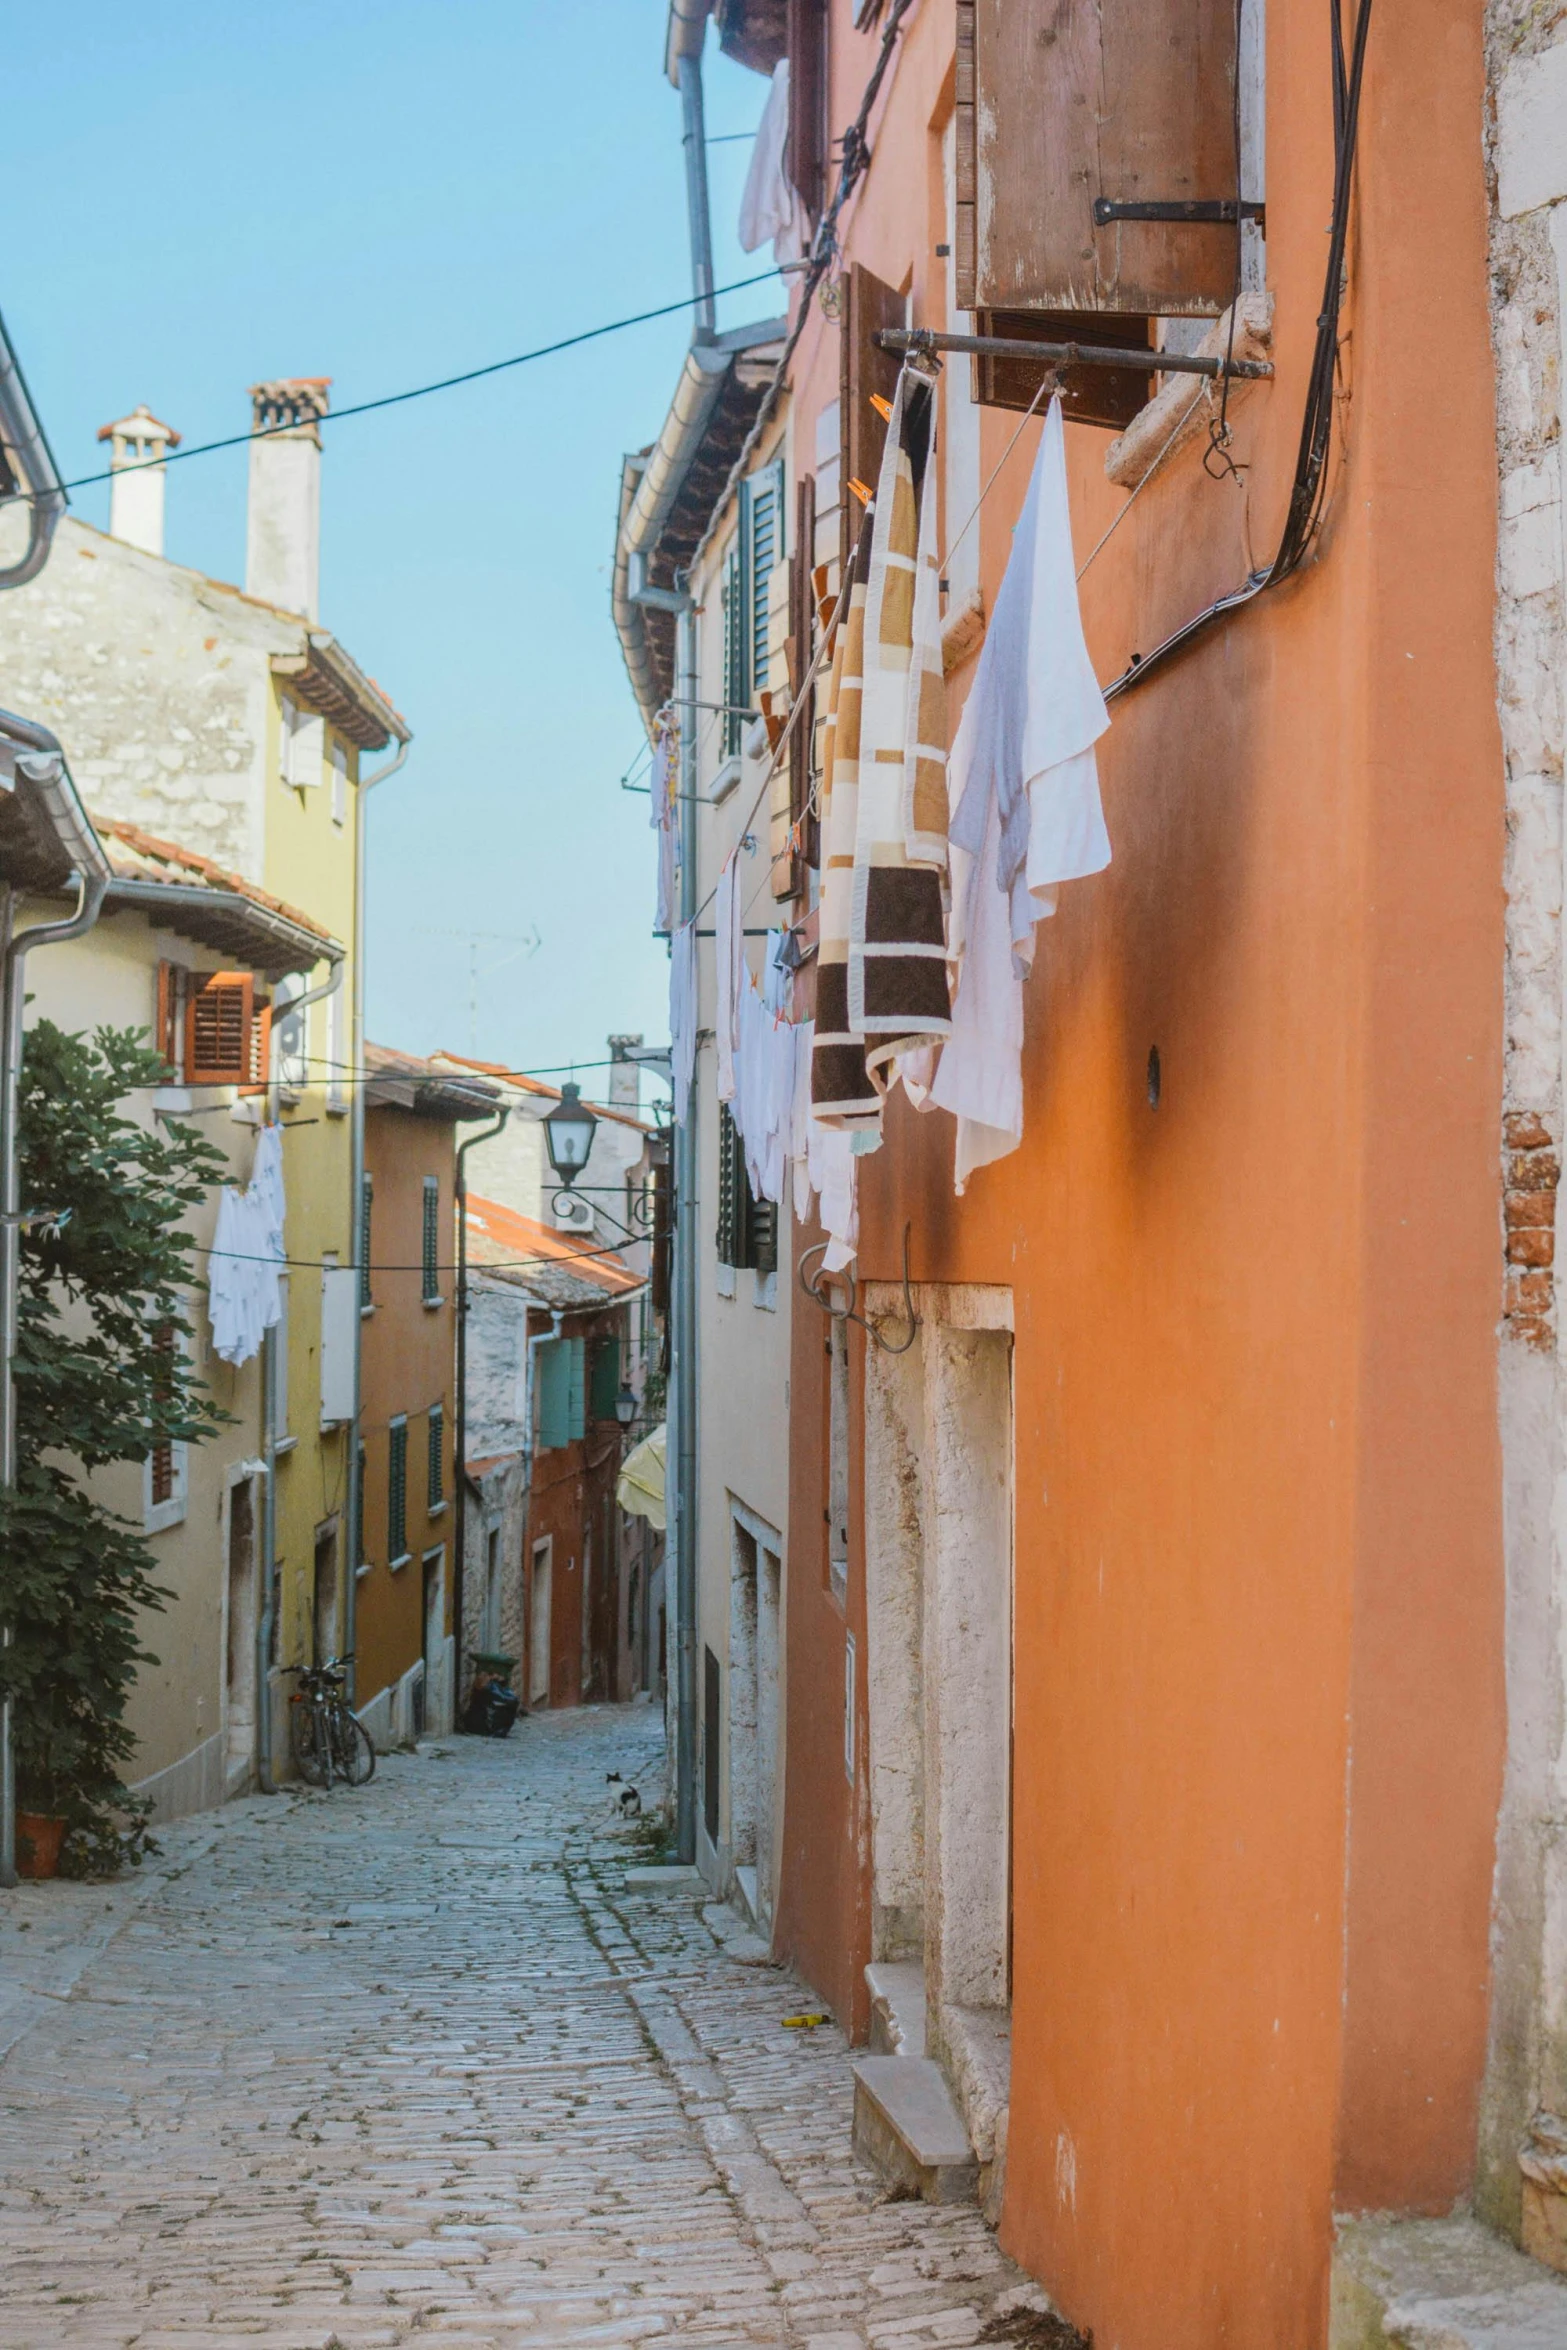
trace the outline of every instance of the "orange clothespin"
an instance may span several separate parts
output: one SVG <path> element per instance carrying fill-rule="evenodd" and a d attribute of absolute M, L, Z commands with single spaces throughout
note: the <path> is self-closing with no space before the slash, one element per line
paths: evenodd
<path fill-rule="evenodd" d="M 884 396 L 874 393 L 868 395 L 871 404 L 886 422 L 890 422 L 892 417 L 892 404 Z"/>
<path fill-rule="evenodd" d="M 757 696 L 767 730 L 769 749 L 776 750 L 784 728 L 785 720 L 782 713 L 775 713 L 773 706 L 774 697 L 770 689 L 765 689 Z"/>
<path fill-rule="evenodd" d="M 874 493 L 872 489 L 856 477 L 849 477 L 848 487 L 865 507 L 873 502 Z"/>

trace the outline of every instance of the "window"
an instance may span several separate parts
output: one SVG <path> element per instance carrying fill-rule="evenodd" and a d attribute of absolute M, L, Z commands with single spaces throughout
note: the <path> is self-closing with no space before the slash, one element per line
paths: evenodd
<path fill-rule="evenodd" d="M 621 1345 L 618 1336 L 604 1336 L 595 1342 L 592 1354 L 588 1413 L 592 1421 L 614 1421 L 621 1380 Z"/>
<path fill-rule="evenodd" d="M 170 1082 L 177 1084 L 184 1082 L 186 1057 L 185 1028 L 188 990 L 191 974 L 182 967 L 167 961 L 160 961 L 157 974 L 157 990 L 153 1044 L 165 1062 Z"/>
<path fill-rule="evenodd" d="M 358 1239 L 359 1275 L 359 1300 L 361 1312 L 371 1312 L 374 1305 L 371 1274 L 371 1259 L 373 1212 L 373 1177 L 368 1171 L 362 1174 Z"/>
<path fill-rule="evenodd" d="M 349 784 L 347 747 L 342 742 L 334 740 L 331 747 L 332 789 L 331 813 L 334 824 L 342 828 L 347 824 Z"/>
<path fill-rule="evenodd" d="M 352 1265 L 342 1266 L 333 1252 L 325 1252 L 322 1262 L 320 1324 L 320 1416 L 323 1429 L 353 1421 L 356 1412 L 360 1319 L 358 1300 L 359 1275 Z"/>
<path fill-rule="evenodd" d="M 704 1823 L 710 1844 L 716 1846 L 719 1834 L 721 1674 L 719 1663 L 712 1649 L 704 1646 L 704 1676 L 702 1734 L 703 1756 Z"/>
<path fill-rule="evenodd" d="M 187 1447 L 184 1442 L 169 1437 L 153 1445 L 144 1465 L 144 1527 L 148 1533 L 160 1531 L 184 1520 L 187 1506 Z M 177 1349 L 182 1345 L 181 1333 L 167 1320 L 154 1327 L 151 1343 L 155 1361 L 155 1385 L 158 1403 L 165 1404 L 172 1398 L 172 1371 Z"/>
<path fill-rule="evenodd" d="M 286 785 L 293 783 L 294 755 L 294 736 L 299 714 L 297 706 L 289 695 L 284 694 L 279 696 L 279 771 L 281 781 Z"/>
<path fill-rule="evenodd" d="M 325 755 L 325 726 L 321 717 L 300 707 L 288 694 L 280 695 L 280 777 L 285 786 L 306 789 L 321 784 Z"/>
<path fill-rule="evenodd" d="M 427 1434 L 427 1511 L 432 1515 L 443 1507 L 445 1502 L 444 1477 L 444 1408 L 440 1403 L 429 1408 Z"/>
<path fill-rule="evenodd" d="M 778 1263 L 777 1212 L 774 1203 L 757 1200 L 752 1194 L 746 1169 L 743 1142 L 726 1103 L 720 1106 L 718 1145 L 719 1161 L 717 1255 L 721 1265 L 739 1268 L 751 1267 L 764 1274 L 775 1271 Z"/>
<path fill-rule="evenodd" d="M 388 1563 L 395 1566 L 405 1561 L 408 1555 L 407 1530 L 407 1417 L 399 1417 L 390 1422 L 388 1452 Z"/>
<path fill-rule="evenodd" d="M 440 1194 L 438 1177 L 427 1175 L 423 1181 L 422 1224 L 422 1301 L 428 1308 L 443 1303 L 440 1285 Z"/>

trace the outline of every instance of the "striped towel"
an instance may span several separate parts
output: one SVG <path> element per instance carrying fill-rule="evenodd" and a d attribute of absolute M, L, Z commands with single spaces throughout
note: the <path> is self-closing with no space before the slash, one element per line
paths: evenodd
<path fill-rule="evenodd" d="M 830 688 L 814 1098 L 816 1116 L 844 1126 L 879 1129 L 881 1103 L 904 1054 L 923 1050 L 950 1033 L 946 930 L 946 730 L 937 569 L 934 401 L 929 379 L 905 367 L 895 394 L 875 503 L 862 533 L 848 620 L 842 631 Z"/>
<path fill-rule="evenodd" d="M 863 1039 L 851 1032 L 848 1010 L 850 907 L 857 833 L 862 681 L 867 572 L 874 518 L 867 511 L 854 557 L 847 611 L 838 620 L 824 724 L 820 801 L 821 883 L 817 984 L 812 1067 L 812 1108 L 817 1120 L 845 1127 L 879 1125 L 880 1096 L 868 1077 Z"/>

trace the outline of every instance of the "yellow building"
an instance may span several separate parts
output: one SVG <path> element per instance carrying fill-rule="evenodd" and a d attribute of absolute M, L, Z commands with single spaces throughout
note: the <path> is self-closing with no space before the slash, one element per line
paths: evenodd
<path fill-rule="evenodd" d="M 271 1107 L 284 1126 L 289 1270 L 286 1319 L 273 1336 L 265 1392 L 272 1399 L 268 1485 L 273 1571 L 263 1584 L 274 1622 L 267 1690 L 273 1767 L 287 1770 L 286 1668 L 352 1646 L 357 1497 L 358 1292 L 354 1248 L 361 1153 L 363 802 L 368 787 L 403 758 L 410 732 L 391 704 L 317 620 L 323 381 L 294 380 L 255 387 L 248 507 L 244 590 L 171 562 L 163 555 L 165 453 L 178 436 L 143 408 L 105 428 L 115 470 L 109 534 L 66 517 L 44 574 L 6 599 L 8 692 L 61 736 L 79 786 L 96 811 L 207 857 L 345 944 L 340 963 L 275 984 L 269 1004 L 255 1001 L 259 1032 L 271 1031 Z M 214 1542 L 212 1576 L 224 1571 Z"/>

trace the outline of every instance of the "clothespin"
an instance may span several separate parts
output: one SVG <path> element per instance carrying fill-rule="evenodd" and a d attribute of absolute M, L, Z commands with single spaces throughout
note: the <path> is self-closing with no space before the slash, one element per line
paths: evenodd
<path fill-rule="evenodd" d="M 892 403 L 880 394 L 872 393 L 868 395 L 871 404 L 884 420 L 890 423 L 892 416 Z"/>
<path fill-rule="evenodd" d="M 868 486 L 856 477 L 849 477 L 848 487 L 866 508 L 870 507 L 874 499 L 874 491 Z"/>

